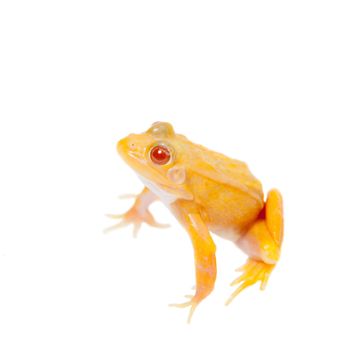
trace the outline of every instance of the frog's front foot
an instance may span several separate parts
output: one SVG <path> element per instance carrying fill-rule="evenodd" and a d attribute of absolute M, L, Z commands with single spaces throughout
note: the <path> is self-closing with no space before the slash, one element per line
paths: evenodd
<path fill-rule="evenodd" d="M 183 308 L 190 307 L 189 316 L 188 314 L 187 322 L 190 323 L 194 312 L 196 308 L 199 303 L 195 296 L 187 295 L 184 297 L 192 299 L 188 301 L 183 303 L 179 303 L 169 304 L 170 307 L 174 307 Z"/>
<path fill-rule="evenodd" d="M 149 209 L 150 204 L 154 202 L 158 198 L 146 188 L 145 188 L 140 194 L 136 196 L 132 195 L 125 195 L 120 198 L 129 198 L 136 197 L 135 201 L 132 207 L 125 213 L 120 215 L 108 214 L 107 216 L 113 219 L 120 219 L 120 222 L 104 230 L 105 234 L 115 229 L 123 227 L 132 224 L 134 225 L 133 234 L 135 238 L 143 222 L 151 226 L 161 228 L 165 228 L 170 226 L 165 224 L 158 223 L 154 218 L 150 212 Z"/>
<path fill-rule="evenodd" d="M 242 291 L 246 288 L 260 281 L 261 282 L 260 287 L 261 291 L 265 288 L 268 281 L 270 275 L 275 265 L 271 264 L 267 264 L 262 261 L 255 260 L 251 258 L 249 258 L 245 265 L 236 270 L 242 272 L 241 276 L 234 280 L 231 284 L 232 286 L 239 285 L 227 301 L 226 304 L 227 305 Z"/>
<path fill-rule="evenodd" d="M 140 211 L 133 207 L 124 214 L 117 215 L 111 214 L 107 214 L 107 216 L 113 219 L 122 219 L 118 223 L 111 226 L 104 230 L 105 233 L 109 233 L 111 231 L 131 224 L 134 225 L 133 232 L 134 237 L 136 237 L 139 230 L 142 224 L 142 223 L 146 223 L 151 226 L 161 228 L 166 228 L 170 226 L 170 225 L 157 222 L 152 215 L 149 210 Z"/>

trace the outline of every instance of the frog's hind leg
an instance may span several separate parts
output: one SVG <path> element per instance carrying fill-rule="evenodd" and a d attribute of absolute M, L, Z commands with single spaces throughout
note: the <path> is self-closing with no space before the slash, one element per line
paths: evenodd
<path fill-rule="evenodd" d="M 237 270 L 243 272 L 237 279 L 233 281 L 231 285 L 239 285 L 225 304 L 228 304 L 243 290 L 249 286 L 261 281 L 260 287 L 261 291 L 265 288 L 271 273 L 280 257 L 280 251 L 283 238 L 283 208 L 282 197 L 278 190 L 274 189 L 269 192 L 264 208 L 259 218 L 249 229 L 245 235 L 236 242 L 237 246 L 245 252 L 250 257 L 245 265 Z"/>

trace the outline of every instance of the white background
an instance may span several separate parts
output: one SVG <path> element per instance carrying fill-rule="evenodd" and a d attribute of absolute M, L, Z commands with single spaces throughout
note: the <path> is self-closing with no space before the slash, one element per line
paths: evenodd
<path fill-rule="evenodd" d="M 0 189 L 0 349 L 272 349 L 319 348 L 350 349 L 349 226 L 349 172 L 350 13 L 347 1 L 27 1 L 5 1 L 0 3 L 0 152 L 1 156 Z M 248 163 L 254 174 L 262 181 L 265 191 L 272 187 L 278 187 L 284 195 L 286 227 L 282 258 L 263 293 L 255 286 L 244 292 L 227 308 L 223 303 L 234 289 L 228 285 L 238 274 L 233 270 L 245 262 L 245 256 L 229 242 L 217 238 L 218 278 L 215 291 L 197 308 L 190 326 L 186 324 L 188 310 L 168 308 L 168 303 L 184 301 L 194 282 L 192 248 L 186 233 L 159 202 L 151 208 L 159 221 L 172 223 L 171 229 L 158 230 L 143 226 L 138 239 L 133 239 L 130 227 L 105 236 L 101 231 L 112 223 L 104 214 L 124 212 L 133 202 L 118 199 L 118 194 L 139 192 L 142 188 L 137 178 L 115 152 L 116 141 L 131 132 L 142 132 L 157 120 L 169 120 L 177 131 L 194 141 Z"/>

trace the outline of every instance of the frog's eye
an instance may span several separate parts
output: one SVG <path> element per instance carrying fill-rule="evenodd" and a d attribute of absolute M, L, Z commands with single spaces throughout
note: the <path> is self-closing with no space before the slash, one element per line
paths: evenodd
<path fill-rule="evenodd" d="M 157 145 L 153 147 L 152 147 L 150 151 L 150 158 L 152 161 L 154 163 L 158 165 L 163 165 L 167 164 L 170 160 L 171 158 L 171 154 L 169 148 L 164 145 Z"/>

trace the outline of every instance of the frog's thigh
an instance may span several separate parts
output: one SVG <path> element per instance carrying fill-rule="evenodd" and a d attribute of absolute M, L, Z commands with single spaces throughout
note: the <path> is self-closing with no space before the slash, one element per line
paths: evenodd
<path fill-rule="evenodd" d="M 265 220 L 259 220 L 253 225 L 245 235 L 236 242 L 239 247 L 250 257 L 256 260 L 260 260 L 268 264 L 276 264 L 279 258 L 280 254 L 280 249 L 272 237 L 267 227 Z"/>
<path fill-rule="evenodd" d="M 283 239 L 283 203 L 282 196 L 277 189 L 272 189 L 268 194 L 265 206 L 265 216 L 266 224 L 271 235 L 274 240 L 279 247 L 281 246 Z"/>
<path fill-rule="evenodd" d="M 260 260 L 268 264 L 274 264 L 278 261 L 280 254 L 280 249 L 283 238 L 283 218 L 282 195 L 276 190 L 271 190 L 268 195 L 265 205 L 265 218 L 257 220 L 242 237 L 236 243 L 241 249 L 253 259 Z"/>

